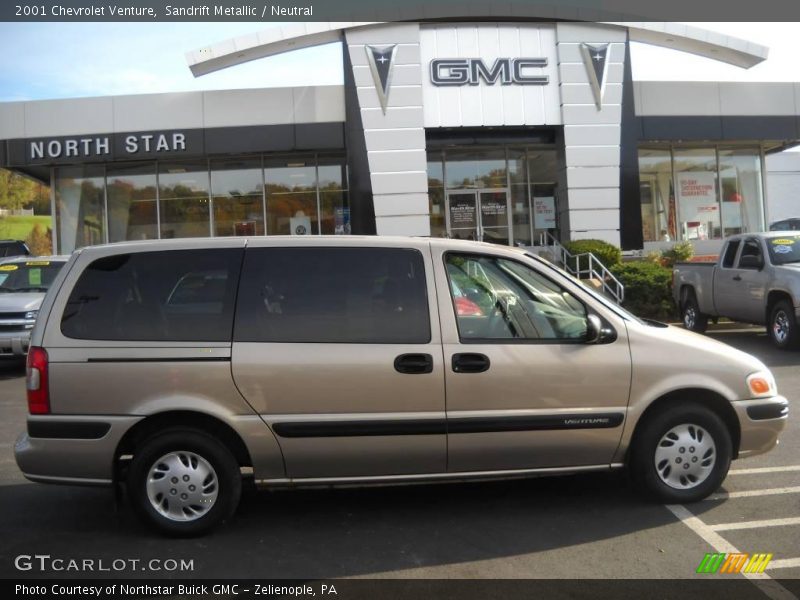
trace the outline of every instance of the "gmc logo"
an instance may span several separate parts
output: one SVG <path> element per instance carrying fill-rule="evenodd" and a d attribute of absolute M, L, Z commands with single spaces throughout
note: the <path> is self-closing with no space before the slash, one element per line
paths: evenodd
<path fill-rule="evenodd" d="M 475 58 L 469 59 L 435 59 L 430 62 L 430 72 L 431 82 L 437 86 L 446 86 L 479 85 L 481 80 L 490 85 L 499 82 L 503 85 L 517 84 L 522 85 L 545 85 L 549 83 L 548 75 L 530 74 L 527 69 L 540 69 L 547 66 L 547 58 L 498 58 L 490 68 L 481 59 Z"/>

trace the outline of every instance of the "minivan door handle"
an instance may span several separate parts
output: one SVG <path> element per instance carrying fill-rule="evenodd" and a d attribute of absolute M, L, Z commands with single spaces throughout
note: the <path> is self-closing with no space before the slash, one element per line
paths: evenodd
<path fill-rule="evenodd" d="M 486 355 L 477 353 L 460 353 L 452 355 L 452 370 L 457 373 L 479 373 L 487 371 L 490 367 L 490 360 Z"/>
<path fill-rule="evenodd" d="M 425 374 L 433 372 L 433 357 L 429 354 L 403 354 L 396 357 L 394 364 L 395 371 L 405 374 Z"/>
<path fill-rule="evenodd" d="M 732 279 L 737 282 L 742 280 L 741 276 L 739 275 L 737 275 L 732 278 Z"/>

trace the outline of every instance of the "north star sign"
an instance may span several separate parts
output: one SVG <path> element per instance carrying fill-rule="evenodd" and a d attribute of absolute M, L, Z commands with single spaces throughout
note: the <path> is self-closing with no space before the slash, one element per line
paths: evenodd
<path fill-rule="evenodd" d="M 498 82 L 502 85 L 545 85 L 549 83 L 549 76 L 541 74 L 540 69 L 548 65 L 547 58 L 497 58 L 490 68 L 481 58 L 455 58 L 451 59 L 433 59 L 430 64 L 430 74 L 431 82 L 437 86 L 461 86 L 465 85 L 476 86 L 482 81 L 489 85 L 493 85 Z M 537 70 L 532 74 L 531 69 Z"/>
<path fill-rule="evenodd" d="M 46 159 L 75 158 L 86 158 L 102 156 L 107 156 L 111 154 L 111 139 L 107 136 L 87 136 L 82 137 L 48 140 L 29 141 L 29 152 L 28 156 L 29 160 Z M 135 155 L 140 153 L 181 152 L 186 150 L 186 134 L 179 132 L 165 133 L 131 134 L 124 137 L 122 148 L 126 154 Z"/>

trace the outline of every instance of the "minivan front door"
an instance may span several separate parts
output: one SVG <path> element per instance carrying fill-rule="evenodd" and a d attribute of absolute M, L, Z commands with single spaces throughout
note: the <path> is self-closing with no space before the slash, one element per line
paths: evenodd
<path fill-rule="evenodd" d="M 627 407 L 631 377 L 631 361 L 625 326 L 620 320 L 607 343 L 585 344 L 588 307 L 563 285 L 521 260 L 490 255 L 447 252 L 434 246 L 434 263 L 436 267 L 445 362 L 448 428 L 448 470 L 454 472 L 507 470 L 609 464 L 618 446 Z"/>
<path fill-rule="evenodd" d="M 272 429 L 283 453 L 288 479 L 320 479 L 437 473 L 447 470 L 444 400 L 444 369 L 436 310 L 433 277 L 427 240 L 411 241 L 402 247 L 375 240 L 367 248 L 362 241 L 354 240 L 326 246 L 309 240 L 251 240 L 246 250 L 237 305 L 232 356 L 233 379 L 244 397 Z"/>

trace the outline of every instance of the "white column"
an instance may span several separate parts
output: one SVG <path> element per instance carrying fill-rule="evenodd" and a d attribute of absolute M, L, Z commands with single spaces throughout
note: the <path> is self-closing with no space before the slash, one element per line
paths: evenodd
<path fill-rule="evenodd" d="M 367 149 L 377 230 L 377 235 L 430 235 L 430 221 L 427 176 L 427 165 L 421 78 L 419 24 L 409 23 L 349 30 L 345 34 L 347 50 L 352 64 Z M 380 47 L 397 44 L 387 108 L 384 115 L 367 60 L 365 45 Z"/>
<path fill-rule="evenodd" d="M 556 27 L 562 114 L 564 129 L 565 172 L 560 173 L 559 181 L 566 182 L 566 208 L 570 239 L 596 238 L 605 240 L 616 245 L 620 245 L 620 134 L 622 91 L 624 68 L 626 32 L 623 28 L 574 23 L 558 23 Z M 597 108 L 587 72 L 581 56 L 580 43 L 595 45 L 609 43 L 608 65 L 602 107 Z"/>

